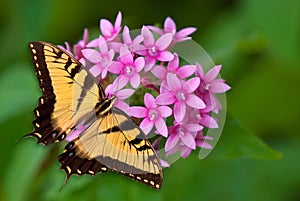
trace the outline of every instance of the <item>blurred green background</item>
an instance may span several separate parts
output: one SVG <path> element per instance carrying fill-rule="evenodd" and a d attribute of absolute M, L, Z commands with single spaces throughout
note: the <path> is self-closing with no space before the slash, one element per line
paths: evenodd
<path fill-rule="evenodd" d="M 299 82 L 300 68 L 299 64 L 300 48 L 300 0 L 229 0 L 197 1 L 193 0 L 177 1 L 139 1 L 135 0 L 119 1 L 98 1 L 88 0 L 84 1 L 58 0 L 49 1 L 1 0 L 0 5 L 0 95 L 0 149 L 1 153 L 0 178 L 0 200 L 7 201 L 46 200 L 144 200 L 161 200 L 250 201 L 254 200 L 259 201 L 300 200 L 300 139 L 299 135 L 300 105 Z M 144 24 L 163 23 L 166 16 L 170 16 L 176 21 L 178 28 L 193 26 L 199 29 L 192 37 L 211 55 L 216 64 L 223 64 L 222 75 L 233 88 L 227 95 L 228 117 L 223 134 L 213 153 L 203 160 L 199 160 L 196 153 L 184 160 L 180 160 L 164 171 L 164 182 L 161 191 L 156 191 L 114 173 L 95 176 L 72 177 L 62 191 L 58 191 L 64 181 L 65 173 L 60 169 L 56 158 L 62 149 L 62 146 L 54 145 L 46 148 L 41 145 L 37 146 L 35 139 L 18 139 L 32 130 L 33 109 L 40 94 L 27 47 L 28 42 L 40 40 L 62 45 L 66 40 L 72 44 L 82 38 L 83 29 L 87 27 L 92 30 L 98 30 L 99 18 L 106 18 L 113 21 L 119 9 L 124 14 L 123 23 L 134 29 L 140 28 Z"/>

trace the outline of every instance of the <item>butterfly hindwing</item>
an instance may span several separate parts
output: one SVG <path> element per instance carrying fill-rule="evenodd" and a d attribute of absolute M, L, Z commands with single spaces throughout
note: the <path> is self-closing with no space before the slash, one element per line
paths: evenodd
<path fill-rule="evenodd" d="M 34 111 L 35 115 L 35 119 L 33 122 L 35 128 L 33 132 L 28 134 L 27 136 L 33 136 L 38 139 L 38 143 L 42 143 L 47 145 L 64 139 L 76 126 L 78 122 L 77 121 L 82 118 L 93 110 L 93 106 L 99 101 L 99 88 L 93 78 L 71 54 L 51 44 L 43 42 L 33 42 L 28 45 L 31 51 L 32 59 L 41 90 L 43 94 L 39 101 L 37 108 Z"/>
<path fill-rule="evenodd" d="M 103 166 L 100 167 L 106 167 L 112 170 L 143 183 L 153 188 L 159 189 L 161 187 L 162 179 L 162 170 L 159 158 L 158 157 L 150 142 L 147 140 L 145 135 L 139 127 L 135 125 L 129 117 L 119 109 L 113 108 L 105 116 L 99 117 L 96 122 L 87 129 L 76 139 L 68 144 L 73 147 L 72 151 L 66 151 L 67 154 L 73 152 L 75 156 L 88 161 L 96 159 L 97 162 Z M 60 160 L 62 164 L 61 168 L 65 169 L 65 163 Z M 76 174 L 76 169 L 69 171 Z M 100 173 L 107 168 L 100 169 L 99 168 Z M 80 173 L 84 171 L 79 168 Z M 63 157 L 63 154 L 59 157 Z"/>

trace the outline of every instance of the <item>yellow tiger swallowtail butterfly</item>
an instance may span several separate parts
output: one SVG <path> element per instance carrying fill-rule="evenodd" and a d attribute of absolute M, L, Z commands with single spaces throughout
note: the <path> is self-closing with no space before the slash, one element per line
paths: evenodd
<path fill-rule="evenodd" d="M 33 122 L 34 126 L 34 131 L 24 136 L 32 136 L 36 138 L 38 143 L 42 143 L 46 145 L 61 141 L 69 137 L 78 125 L 82 124 L 86 125 L 86 129 L 67 144 L 63 152 L 58 158 L 62 169 L 66 170 L 66 182 L 72 174 L 83 175 L 85 174 L 94 175 L 99 172 L 103 173 L 111 170 L 143 183 L 153 188 L 160 189 L 163 177 L 162 173 L 162 169 L 159 157 L 141 129 L 133 123 L 129 116 L 122 111 L 112 106 L 116 97 L 106 98 L 103 90 L 94 77 L 68 52 L 54 45 L 43 42 L 31 42 L 29 46 L 38 81 L 43 95 L 39 99 L 38 106 L 34 109 L 35 119 Z"/>

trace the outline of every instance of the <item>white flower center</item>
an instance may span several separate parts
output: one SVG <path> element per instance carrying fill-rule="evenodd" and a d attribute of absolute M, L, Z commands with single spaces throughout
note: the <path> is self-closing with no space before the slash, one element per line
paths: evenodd
<path fill-rule="evenodd" d="M 110 61 L 109 60 L 108 55 L 104 55 L 102 58 L 101 62 L 102 66 L 102 67 L 106 67 L 109 66 Z"/>
<path fill-rule="evenodd" d="M 151 47 L 153 48 L 148 49 L 148 55 L 152 57 L 157 57 L 158 53 L 158 51 L 157 51 L 155 46 Z"/>
<path fill-rule="evenodd" d="M 199 113 L 195 115 L 198 120 L 201 120 L 202 117 Z"/>
<path fill-rule="evenodd" d="M 185 101 L 186 99 L 186 94 L 182 91 L 180 91 L 176 93 L 176 96 L 179 102 Z"/>
<path fill-rule="evenodd" d="M 156 120 L 158 118 L 159 114 L 157 110 L 155 109 L 150 109 L 148 113 L 149 119 L 152 121 Z"/>
<path fill-rule="evenodd" d="M 205 84 L 204 88 L 205 90 L 209 90 L 209 89 L 211 85 L 212 84 Z"/>
<path fill-rule="evenodd" d="M 132 66 L 131 65 L 127 65 L 125 68 L 125 71 L 126 75 L 130 76 L 134 74 L 134 70 Z"/>

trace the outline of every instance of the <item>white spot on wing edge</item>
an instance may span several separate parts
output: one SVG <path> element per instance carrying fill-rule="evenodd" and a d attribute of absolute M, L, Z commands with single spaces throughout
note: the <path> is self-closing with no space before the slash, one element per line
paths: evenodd
<path fill-rule="evenodd" d="M 71 168 L 68 166 L 66 166 L 66 169 L 69 175 L 71 172 Z"/>

